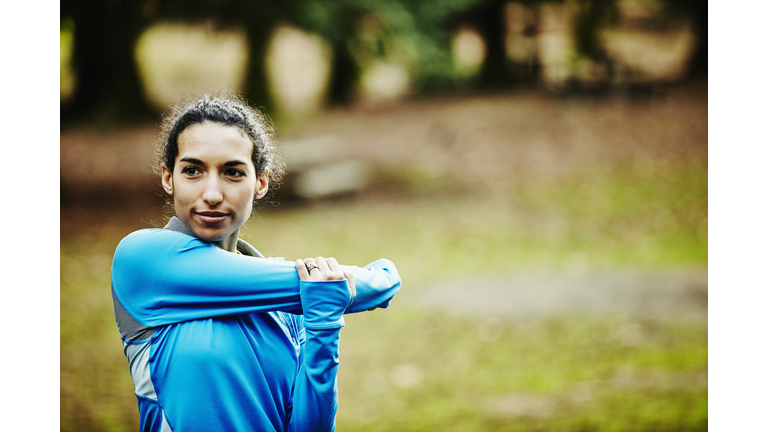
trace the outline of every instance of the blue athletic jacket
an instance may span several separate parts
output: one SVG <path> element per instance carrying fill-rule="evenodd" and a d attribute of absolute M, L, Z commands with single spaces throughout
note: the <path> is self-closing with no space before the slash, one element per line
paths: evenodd
<path fill-rule="evenodd" d="M 299 279 L 293 262 L 265 259 L 252 247 L 240 239 L 237 255 L 197 239 L 179 219 L 173 218 L 166 229 L 147 229 L 134 232 L 122 240 L 115 251 L 112 268 L 112 291 L 115 314 L 138 400 L 141 431 L 333 431 L 338 401 L 336 383 L 339 331 L 344 324 L 343 313 L 360 312 L 375 307 L 384 308 L 400 288 L 400 278 L 394 265 L 384 258 L 364 267 L 344 267 L 354 275 L 357 295 L 353 302 L 344 281 L 304 282 Z"/>

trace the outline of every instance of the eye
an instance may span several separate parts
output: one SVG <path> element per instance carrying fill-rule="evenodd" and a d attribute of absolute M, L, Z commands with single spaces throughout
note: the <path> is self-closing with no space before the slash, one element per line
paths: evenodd
<path fill-rule="evenodd" d="M 199 174 L 202 172 L 198 167 L 189 165 L 183 168 L 182 168 L 181 172 L 184 174 L 192 176 L 195 175 Z"/>
<path fill-rule="evenodd" d="M 230 177 L 243 177 L 247 174 L 243 171 L 239 169 L 231 168 L 225 171 L 225 175 L 229 176 Z"/>

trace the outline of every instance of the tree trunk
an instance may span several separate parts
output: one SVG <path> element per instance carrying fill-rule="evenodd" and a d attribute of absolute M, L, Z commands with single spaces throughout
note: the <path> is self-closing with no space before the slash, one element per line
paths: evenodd
<path fill-rule="evenodd" d="M 248 56 L 245 81 L 244 86 L 244 96 L 252 106 L 259 107 L 271 114 L 275 107 L 274 99 L 270 91 L 270 87 L 268 77 L 266 59 L 267 50 L 274 25 L 250 21 L 246 23 L 246 34 L 248 46 Z"/>
<path fill-rule="evenodd" d="M 505 6 L 505 1 L 493 1 L 482 6 L 475 16 L 476 27 L 480 33 L 486 47 L 486 54 L 481 68 L 479 84 L 483 87 L 499 87 L 511 84 L 512 77 L 507 68 L 506 37 Z"/>
<path fill-rule="evenodd" d="M 692 17 L 695 27 L 697 40 L 697 44 L 692 57 L 689 70 L 691 76 L 707 76 L 708 72 L 708 6 L 706 2 L 697 2 L 693 4 Z"/>
<path fill-rule="evenodd" d="M 327 96 L 327 101 L 329 105 L 344 105 L 350 102 L 354 95 L 355 86 L 359 79 L 360 72 L 359 67 L 347 48 L 345 41 L 341 40 L 332 44 L 332 56 L 328 89 Z"/>
<path fill-rule="evenodd" d="M 70 16 L 75 24 L 72 62 L 76 80 L 73 96 L 69 102 L 61 107 L 62 120 L 87 120 L 107 124 L 156 117 L 158 113 L 148 102 L 145 96 L 134 52 L 136 42 L 146 24 L 138 6 L 132 2 L 112 1 L 85 5 L 80 3 L 67 4 L 63 1 L 61 9 L 62 17 Z"/>

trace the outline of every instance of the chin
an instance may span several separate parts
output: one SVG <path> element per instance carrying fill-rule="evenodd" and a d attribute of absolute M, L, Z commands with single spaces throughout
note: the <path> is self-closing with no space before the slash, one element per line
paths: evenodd
<path fill-rule="evenodd" d="M 198 238 L 205 241 L 210 242 L 215 242 L 223 240 L 232 234 L 229 232 L 222 232 L 222 230 L 217 229 L 199 228 L 197 229 L 193 229 L 193 231 Z"/>

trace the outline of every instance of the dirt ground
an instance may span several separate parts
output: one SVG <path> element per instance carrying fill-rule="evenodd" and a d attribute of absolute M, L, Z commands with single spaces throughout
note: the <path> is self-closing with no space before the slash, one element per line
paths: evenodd
<path fill-rule="evenodd" d="M 401 296 L 425 307 L 435 307 L 474 318 L 515 320 L 569 318 L 584 316 L 650 321 L 671 319 L 706 324 L 708 315 L 708 285 L 707 272 L 690 270 L 657 272 L 645 271 L 584 272 L 575 269 L 564 274 L 543 272 L 509 275 L 494 275 L 468 279 L 439 281 L 415 293 L 404 292 Z"/>
<path fill-rule="evenodd" d="M 351 160 L 392 171 L 404 170 L 417 171 L 425 178 L 454 177 L 480 191 L 492 192 L 507 180 L 553 181 L 592 171 L 687 160 L 707 161 L 707 82 L 696 82 L 669 88 L 659 93 L 630 98 L 616 95 L 556 97 L 538 91 L 528 90 L 495 94 L 435 97 L 380 105 L 330 110 L 303 121 L 277 127 L 280 146 L 289 171 L 285 185 L 276 197 L 277 201 L 290 199 L 292 177 L 308 165 Z M 144 124 L 102 131 L 88 127 L 66 127 L 61 131 L 61 206 L 72 210 L 61 215 L 62 232 L 77 228 L 90 213 L 113 210 L 134 217 L 162 206 L 164 201 L 157 177 L 152 171 L 153 144 L 157 130 L 156 124 Z"/>

